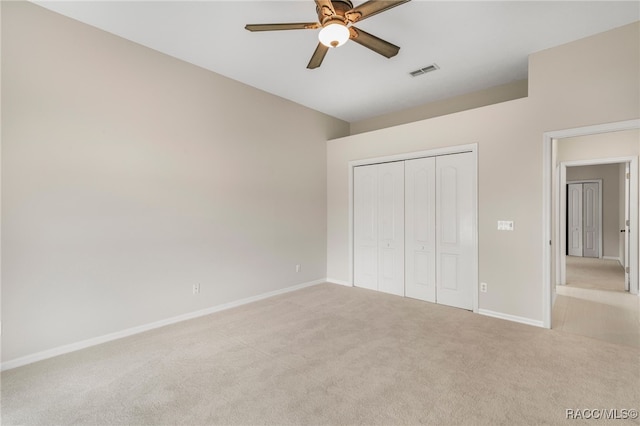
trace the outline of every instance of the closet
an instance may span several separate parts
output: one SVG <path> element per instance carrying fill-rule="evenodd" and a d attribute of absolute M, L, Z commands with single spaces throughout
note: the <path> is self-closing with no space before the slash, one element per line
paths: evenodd
<path fill-rule="evenodd" d="M 471 152 L 461 153 L 354 167 L 354 285 L 380 291 L 471 310 L 473 306 L 473 292 L 475 288 L 474 259 L 475 237 L 475 176 L 474 157 Z"/>
<path fill-rule="evenodd" d="M 354 253 L 355 266 L 354 273 L 354 284 L 357 286 L 389 293 L 404 296 L 404 161 L 355 167 L 354 172 L 354 237 L 355 242 Z"/>
<path fill-rule="evenodd" d="M 596 258 L 600 257 L 600 235 L 601 231 L 600 218 L 601 205 L 600 196 L 600 182 L 595 181 L 593 182 L 571 183 L 567 184 L 567 254 L 571 256 L 588 257 L 592 257 Z"/>

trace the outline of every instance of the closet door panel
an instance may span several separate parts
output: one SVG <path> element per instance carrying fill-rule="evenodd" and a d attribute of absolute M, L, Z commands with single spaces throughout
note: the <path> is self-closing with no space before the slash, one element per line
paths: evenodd
<path fill-rule="evenodd" d="M 432 302 L 436 302 L 436 292 L 435 219 L 435 157 L 405 161 L 405 264 L 406 268 L 405 285 L 405 295 L 409 297 Z"/>
<path fill-rule="evenodd" d="M 354 168 L 354 286 L 377 290 L 378 286 L 378 176 L 376 165 L 362 166 Z"/>
<path fill-rule="evenodd" d="M 583 202 L 582 198 L 583 192 L 582 184 L 568 184 L 568 231 L 569 235 L 568 240 L 568 254 L 571 256 L 583 256 L 583 215 L 582 208 Z"/>
<path fill-rule="evenodd" d="M 473 309 L 474 274 L 472 269 L 474 264 L 473 260 L 475 215 L 473 202 L 475 193 L 474 187 L 475 181 L 473 177 L 473 155 L 469 153 L 453 154 L 436 158 L 436 299 L 438 303 L 470 310 Z"/>
<path fill-rule="evenodd" d="M 378 283 L 378 291 L 404 296 L 404 199 L 405 195 L 404 176 L 404 162 L 392 162 L 378 165 L 378 242 L 379 246 L 378 257 L 379 264 Z"/>
<path fill-rule="evenodd" d="M 458 261 L 460 256 L 456 254 L 445 253 L 440 255 L 441 281 L 440 286 L 443 290 L 454 291 L 460 291 L 459 285 L 458 272 L 459 268 Z"/>
<path fill-rule="evenodd" d="M 599 211 L 600 207 L 599 192 L 599 183 L 595 182 L 583 183 L 583 227 L 584 231 L 583 242 L 583 256 L 598 258 L 600 255 L 600 247 L 599 228 L 600 224 Z"/>

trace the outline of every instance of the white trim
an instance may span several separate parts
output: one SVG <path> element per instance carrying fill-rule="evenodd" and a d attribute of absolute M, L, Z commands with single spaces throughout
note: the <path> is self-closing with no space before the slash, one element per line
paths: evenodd
<path fill-rule="evenodd" d="M 602 259 L 604 260 L 608 260 L 617 261 L 620 266 L 624 271 L 625 268 L 622 259 L 619 257 L 607 256 L 603 256 Z M 626 287 L 628 283 L 625 283 L 625 287 Z M 625 291 L 628 291 L 628 289 L 625 289 Z"/>
<path fill-rule="evenodd" d="M 640 263 L 639 248 L 639 229 L 640 224 L 639 213 L 639 205 L 638 176 L 638 156 L 630 164 L 630 219 L 631 229 L 635 230 L 629 234 L 630 242 L 629 247 L 630 261 L 628 266 L 630 267 L 630 293 L 640 296 L 639 261 Z"/>
<path fill-rule="evenodd" d="M 453 146 L 421 151 L 390 155 L 381 157 L 376 157 L 358 160 L 353 160 L 349 162 L 350 168 L 357 166 L 368 165 L 382 163 L 408 160 L 420 158 L 434 157 L 437 156 L 477 151 L 477 143 Z"/>
<path fill-rule="evenodd" d="M 547 132 L 543 133 L 542 184 L 542 222 L 543 226 L 542 239 L 542 299 L 543 323 L 545 328 L 551 328 L 551 311 L 555 286 L 552 286 L 551 267 L 551 244 L 553 234 L 552 225 L 551 181 L 553 168 L 552 159 L 552 143 L 554 139 L 581 136 L 636 129 L 640 129 L 640 119 L 596 125 L 579 128 Z M 636 231 L 630 245 L 630 263 L 635 262 L 635 268 L 632 272 L 637 275 L 638 255 L 638 212 L 636 207 L 635 218 L 631 217 L 631 223 L 635 224 Z M 635 161 L 631 163 L 632 177 L 635 169 L 636 180 L 631 182 L 635 189 L 635 195 L 633 192 L 634 188 L 631 188 L 631 197 L 635 196 L 637 207 L 637 199 L 638 183 L 637 179 L 638 167 L 637 156 Z M 638 279 L 636 275 L 632 280 L 635 285 L 635 293 L 638 293 Z"/>
<path fill-rule="evenodd" d="M 349 212 L 348 234 L 349 244 L 348 256 L 349 258 L 349 269 L 348 284 L 353 288 L 355 279 L 354 274 L 354 243 L 355 239 L 354 218 L 354 199 L 353 195 L 354 181 L 354 164 L 349 163 L 348 167 L 349 167 L 348 175 L 349 181 L 349 206 L 348 204 Z"/>
<path fill-rule="evenodd" d="M 630 287 L 631 275 L 626 268 L 631 266 L 630 254 L 631 238 L 630 232 L 631 210 L 632 210 L 631 203 L 631 184 L 630 180 L 631 172 L 631 164 L 627 163 L 625 166 L 624 193 L 625 197 L 624 216 L 624 224 L 625 232 L 623 246 L 624 254 L 620 262 L 624 270 L 625 277 L 625 291 L 630 291 Z M 638 224 L 640 226 L 640 218 Z M 639 263 L 640 259 L 638 259 Z M 640 290 L 639 295 L 640 297 Z"/>
<path fill-rule="evenodd" d="M 309 287 L 327 282 L 326 278 L 304 283 L 262 294 L 215 306 L 201 310 L 158 321 L 93 338 L 36 353 L 11 360 L 1 364 L 0 371 L 3 371 L 19 367 L 39 361 L 101 344 L 158 328 L 222 311 L 248 304 L 275 296 Z"/>
<path fill-rule="evenodd" d="M 538 327 L 544 327 L 543 321 L 507 314 L 502 313 L 484 309 L 479 309 L 478 313 L 482 315 L 491 317 L 510 321 Z"/>
<path fill-rule="evenodd" d="M 557 223 L 555 227 L 555 237 L 554 241 L 558 242 L 558 248 L 556 251 L 556 270 L 555 285 L 564 285 L 566 282 L 566 262 L 559 263 L 559 261 L 561 254 L 566 255 L 566 241 L 567 237 L 566 232 L 566 201 L 567 197 L 566 174 L 566 167 L 562 167 L 559 165 L 555 168 L 558 175 L 557 183 L 560 200 L 565 200 L 563 204 L 555 206 L 559 213 L 559 219 L 562 223 Z M 565 265 L 565 267 L 559 266 L 557 265 Z M 555 300 L 555 290 L 554 292 L 554 302 Z M 554 217 L 554 211 L 551 217 Z M 563 186 L 562 182 L 566 182 Z"/>
<path fill-rule="evenodd" d="M 469 144 L 439 148 L 422 151 L 405 153 L 373 158 L 348 161 L 349 187 L 349 281 L 346 285 L 353 286 L 354 281 L 353 252 L 354 237 L 353 216 L 354 209 L 353 202 L 353 177 L 354 167 L 375 164 L 431 157 L 469 152 L 473 153 L 474 158 L 473 163 L 474 170 L 472 171 L 475 180 L 474 197 L 472 203 L 474 210 L 474 223 L 475 227 L 474 244 L 474 252 L 472 269 L 475 286 L 473 293 L 473 312 L 477 313 L 479 310 L 479 296 L 478 298 L 479 275 L 478 271 L 479 267 L 478 256 L 479 256 L 478 239 L 478 180 L 478 143 Z"/>
<path fill-rule="evenodd" d="M 561 130 L 556 131 L 546 132 L 544 136 L 549 136 L 549 138 L 558 139 L 573 137 L 599 134 L 606 133 L 629 130 L 640 129 L 640 119 L 634 119 L 632 120 L 622 121 L 618 122 L 606 123 L 588 126 Z"/>
<path fill-rule="evenodd" d="M 326 281 L 327 282 L 333 284 L 341 285 L 350 287 L 354 287 L 353 286 L 350 282 L 342 280 L 335 279 L 331 278 L 327 278 Z"/>
<path fill-rule="evenodd" d="M 474 188 L 472 204 L 474 227 L 475 232 L 473 236 L 473 249 L 474 251 L 472 268 L 473 272 L 473 279 L 476 287 L 473 293 L 473 312 L 478 314 L 479 310 L 479 236 L 479 204 L 478 200 L 479 186 L 478 149 L 478 145 L 474 143 L 472 152 L 473 154 L 473 165 L 474 169 L 472 172 L 474 179 Z"/>

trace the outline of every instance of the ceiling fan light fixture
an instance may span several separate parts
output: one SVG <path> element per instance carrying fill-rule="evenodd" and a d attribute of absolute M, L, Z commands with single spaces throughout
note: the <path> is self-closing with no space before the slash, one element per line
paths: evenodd
<path fill-rule="evenodd" d="M 345 25 L 338 23 L 331 23 L 322 28 L 318 36 L 320 42 L 324 45 L 328 47 L 333 48 L 341 46 L 346 43 L 350 36 L 349 29 Z"/>

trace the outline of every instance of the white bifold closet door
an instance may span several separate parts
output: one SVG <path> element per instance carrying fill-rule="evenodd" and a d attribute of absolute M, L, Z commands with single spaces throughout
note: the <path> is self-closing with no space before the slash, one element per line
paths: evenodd
<path fill-rule="evenodd" d="M 583 226 L 582 222 L 583 218 L 582 208 L 583 204 L 582 197 L 583 193 L 582 188 L 582 184 L 568 184 L 568 191 L 568 254 L 571 256 L 582 256 L 583 252 Z"/>
<path fill-rule="evenodd" d="M 583 184 L 583 223 L 584 227 L 583 248 L 583 257 L 599 258 L 599 206 L 600 202 L 599 197 L 599 184 L 595 182 Z"/>
<path fill-rule="evenodd" d="M 404 161 L 355 167 L 354 175 L 354 285 L 383 292 L 404 296 Z"/>
<path fill-rule="evenodd" d="M 598 258 L 600 255 L 600 190 L 598 182 L 586 182 L 584 183 L 578 183 L 568 184 L 568 202 L 567 206 L 568 216 L 568 255 L 573 256 L 591 257 Z"/>
<path fill-rule="evenodd" d="M 406 270 L 405 293 L 407 297 L 433 302 L 436 302 L 436 198 L 436 157 L 432 157 L 406 161 L 405 167 L 406 197 L 406 231 L 405 236 Z"/>
<path fill-rule="evenodd" d="M 474 197 L 473 156 L 471 152 L 405 161 L 406 205 L 405 247 L 406 257 L 406 296 L 470 310 L 473 306 L 474 277 L 473 270 L 474 236 L 475 222 L 473 201 Z"/>

